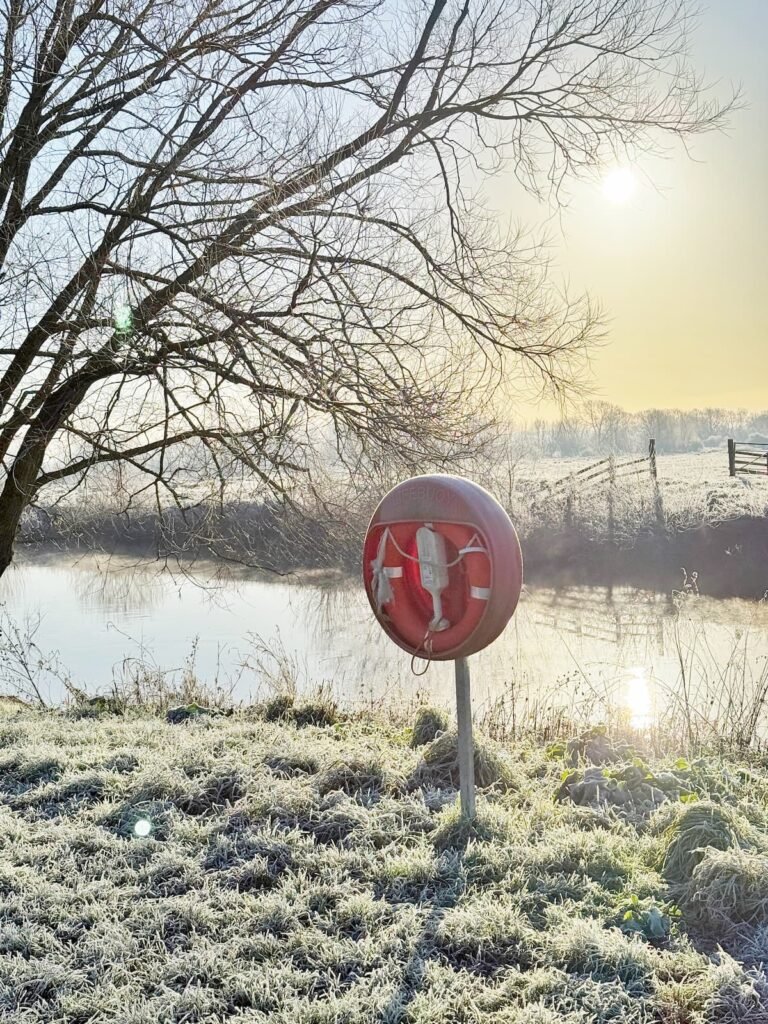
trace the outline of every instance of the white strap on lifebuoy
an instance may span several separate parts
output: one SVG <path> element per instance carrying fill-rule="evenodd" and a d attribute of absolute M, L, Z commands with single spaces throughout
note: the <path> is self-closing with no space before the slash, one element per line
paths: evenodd
<path fill-rule="evenodd" d="M 384 564 L 387 542 L 390 536 L 390 532 L 388 528 L 383 531 L 379 543 L 376 558 L 371 561 L 372 577 L 371 588 L 376 607 L 379 612 L 384 605 L 391 601 L 394 596 L 390 582 L 390 574 Z"/>
<path fill-rule="evenodd" d="M 491 588 L 470 586 L 470 597 L 486 601 L 490 600 L 491 592 Z"/>

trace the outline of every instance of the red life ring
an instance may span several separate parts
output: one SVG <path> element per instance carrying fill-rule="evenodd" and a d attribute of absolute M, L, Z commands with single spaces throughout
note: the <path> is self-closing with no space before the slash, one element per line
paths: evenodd
<path fill-rule="evenodd" d="M 508 515 L 487 491 L 465 479 L 444 475 L 430 475 L 407 480 L 388 493 L 375 511 L 365 537 L 363 575 L 366 592 L 376 617 L 389 636 L 407 652 L 431 659 L 448 660 L 473 654 L 497 638 L 515 610 L 522 587 L 522 559 L 518 539 Z M 431 552 L 428 556 L 419 550 L 420 544 Z"/>

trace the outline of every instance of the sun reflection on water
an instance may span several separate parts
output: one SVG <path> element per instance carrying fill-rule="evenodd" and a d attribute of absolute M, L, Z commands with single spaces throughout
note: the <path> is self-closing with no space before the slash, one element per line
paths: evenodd
<path fill-rule="evenodd" d="M 642 731 L 650 729 L 654 722 L 654 712 L 652 695 L 646 668 L 640 666 L 629 668 L 624 687 L 624 700 L 630 716 L 629 720 L 632 728 Z"/>

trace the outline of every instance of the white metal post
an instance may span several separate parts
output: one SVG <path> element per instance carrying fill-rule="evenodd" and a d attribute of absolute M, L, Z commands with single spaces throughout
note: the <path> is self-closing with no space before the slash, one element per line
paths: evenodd
<path fill-rule="evenodd" d="M 460 658 L 455 661 L 455 670 L 458 734 L 458 754 L 460 778 L 461 816 L 468 821 L 475 818 L 475 789 L 471 699 L 470 690 L 470 672 L 467 658 Z"/>

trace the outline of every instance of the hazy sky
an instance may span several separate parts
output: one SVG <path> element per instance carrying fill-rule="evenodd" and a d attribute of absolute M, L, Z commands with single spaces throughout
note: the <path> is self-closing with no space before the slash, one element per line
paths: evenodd
<path fill-rule="evenodd" d="M 558 273 L 574 291 L 586 290 L 600 301 L 609 320 L 609 345 L 596 353 L 593 370 L 598 395 L 632 410 L 654 406 L 689 407 L 715 405 L 768 409 L 768 10 L 768 0 L 709 0 L 703 9 L 691 46 L 694 65 L 719 85 L 716 93 L 726 97 L 732 84 L 741 85 L 747 107 L 733 114 L 728 133 L 702 136 L 692 141 L 693 162 L 678 146 L 664 159 L 646 159 L 636 167 L 637 187 L 626 203 L 610 202 L 600 184 L 577 184 L 563 217 L 547 221 Z M 541 222 L 550 215 L 546 207 L 534 210 L 508 176 L 498 175 L 489 189 L 494 208 L 532 224 L 532 214 Z"/>

